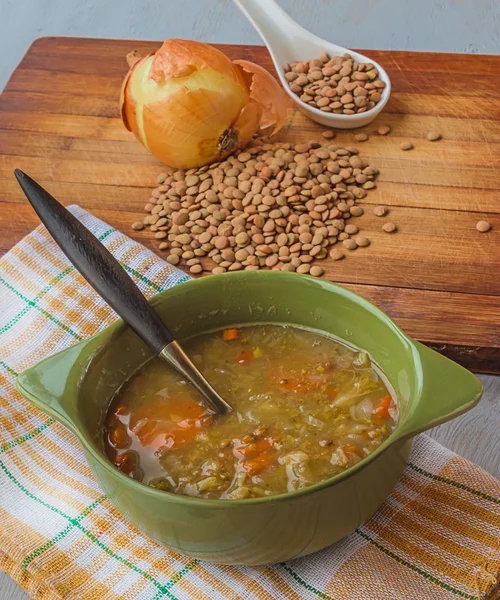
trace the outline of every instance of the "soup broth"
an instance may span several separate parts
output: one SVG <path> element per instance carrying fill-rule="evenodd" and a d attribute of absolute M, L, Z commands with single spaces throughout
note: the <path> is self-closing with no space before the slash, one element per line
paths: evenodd
<path fill-rule="evenodd" d="M 230 415 L 217 417 L 209 412 L 196 392 L 176 373 L 158 359 L 153 359 L 121 388 L 113 400 L 106 418 L 104 442 L 109 459 L 128 476 L 160 489 L 180 494 L 217 499 L 239 499 L 269 496 L 296 490 L 320 482 L 348 469 L 375 450 L 393 431 L 397 418 L 397 405 L 380 372 L 366 353 L 357 351 L 330 337 L 295 327 L 275 325 L 253 325 L 203 334 L 186 341 L 183 346 L 194 362 L 216 389 L 236 409 Z"/>

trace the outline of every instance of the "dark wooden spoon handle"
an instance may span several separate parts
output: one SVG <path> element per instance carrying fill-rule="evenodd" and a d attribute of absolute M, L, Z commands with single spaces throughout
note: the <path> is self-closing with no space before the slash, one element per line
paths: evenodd
<path fill-rule="evenodd" d="M 20 170 L 16 168 L 15 175 L 26 196 L 43 223 L 61 249 L 78 271 L 98 293 L 117 313 L 157 354 L 174 339 L 171 333 L 120 264 L 92 233 L 50 194 L 31 178 Z"/>

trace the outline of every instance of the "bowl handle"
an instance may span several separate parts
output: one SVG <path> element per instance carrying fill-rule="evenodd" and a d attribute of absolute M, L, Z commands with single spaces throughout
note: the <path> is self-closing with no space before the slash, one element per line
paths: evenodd
<path fill-rule="evenodd" d="M 421 432 L 432 428 L 456 417 L 466 412 L 478 404 L 483 392 L 483 387 L 481 381 L 469 371 L 461 366 L 418 342 L 413 342 L 421 361 L 421 375 L 420 392 L 418 401 L 412 403 L 399 428 L 397 438 L 402 439 L 412 437 Z"/>
<path fill-rule="evenodd" d="M 83 370 L 84 364 L 99 340 L 94 337 L 73 346 L 45 359 L 18 375 L 16 382 L 17 389 L 24 397 L 39 409 L 63 424 L 78 435 L 77 414 L 77 396 L 78 382 Z"/>

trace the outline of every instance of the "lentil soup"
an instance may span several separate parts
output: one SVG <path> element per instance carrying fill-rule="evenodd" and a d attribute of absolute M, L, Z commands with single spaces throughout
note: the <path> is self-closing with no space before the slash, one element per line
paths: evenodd
<path fill-rule="evenodd" d="M 125 474 L 156 488 L 180 494 L 207 498 L 236 499 L 269 496 L 296 490 L 323 481 L 351 467 L 376 449 L 393 431 L 397 418 L 397 405 L 381 373 L 367 355 L 323 334 L 294 327 L 277 325 L 253 325 L 234 329 L 226 329 L 197 336 L 184 343 L 185 349 L 216 389 L 231 403 L 235 410 L 229 416 L 217 417 L 207 411 L 198 395 L 178 375 L 158 359 L 152 360 L 123 386 L 112 401 L 106 420 L 104 442 L 109 459 Z"/>

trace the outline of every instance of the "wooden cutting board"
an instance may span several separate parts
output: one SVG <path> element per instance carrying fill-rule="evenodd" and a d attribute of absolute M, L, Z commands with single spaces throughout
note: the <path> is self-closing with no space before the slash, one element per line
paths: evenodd
<path fill-rule="evenodd" d="M 394 318 L 411 335 L 477 371 L 500 373 L 500 85 L 500 56 L 487 56 L 402 52 L 365 51 L 387 69 L 393 83 L 393 94 L 384 112 L 365 131 L 371 135 L 369 141 L 356 146 L 380 171 L 377 187 L 364 201 L 365 215 L 356 221 L 372 241 L 370 248 L 357 250 L 344 261 L 322 261 L 328 279 L 345 285 L 370 300 Z M 69 38 L 41 38 L 32 45 L 11 78 L 0 98 L 0 251 L 4 253 L 39 223 L 14 180 L 13 169 L 19 166 L 66 204 L 76 203 L 158 252 L 158 243 L 149 232 L 133 232 L 129 225 L 140 217 L 161 167 L 124 128 L 117 113 L 120 84 L 127 70 L 125 54 L 133 48 L 144 54 L 160 46 L 156 43 Z M 290 141 L 321 140 L 322 129 L 289 105 L 288 122 L 277 139 Z M 264 47 L 220 46 L 230 57 L 250 59 L 272 70 L 270 58 Z M 373 216 L 372 207 L 380 203 L 390 207 L 390 219 L 398 225 L 398 234 L 389 235 L 380 231 L 384 220 Z M 475 224 L 485 218 L 494 228 L 485 235 L 476 231 Z M 338 132 L 337 142 L 354 145 L 354 132 Z M 429 130 L 438 130 L 444 139 L 433 143 L 424 138 Z M 375 134 L 379 125 L 390 125 L 393 133 L 385 137 Z M 416 149 L 404 153 L 398 146 L 409 139 Z"/>

